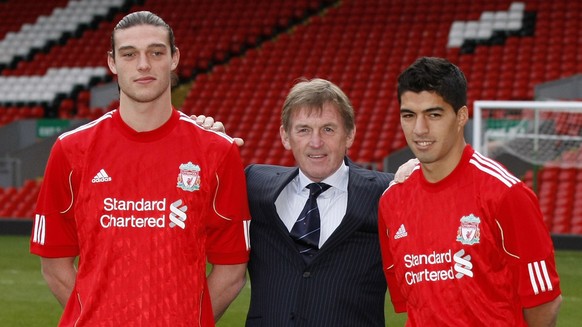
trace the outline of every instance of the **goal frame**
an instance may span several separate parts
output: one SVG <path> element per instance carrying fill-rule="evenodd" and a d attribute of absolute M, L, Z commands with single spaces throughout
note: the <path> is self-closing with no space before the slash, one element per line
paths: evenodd
<path fill-rule="evenodd" d="M 473 107 L 473 134 L 472 145 L 475 150 L 486 155 L 485 147 L 483 143 L 483 128 L 484 130 L 482 113 L 483 109 L 494 109 L 498 108 L 503 109 L 531 109 L 537 112 L 541 110 L 552 111 L 569 111 L 582 113 L 582 101 L 514 101 L 492 100 L 475 100 Z M 539 124 L 539 115 L 536 115 L 535 124 Z"/>

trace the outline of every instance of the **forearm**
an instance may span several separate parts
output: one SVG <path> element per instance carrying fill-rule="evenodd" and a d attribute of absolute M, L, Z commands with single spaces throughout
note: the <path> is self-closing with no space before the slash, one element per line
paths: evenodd
<path fill-rule="evenodd" d="M 212 269 L 207 278 L 209 292 L 215 321 L 218 321 L 223 314 L 242 289 L 246 282 L 246 262 L 245 264 L 233 265 L 213 265 Z"/>
<path fill-rule="evenodd" d="M 62 307 L 65 307 L 72 292 L 76 281 L 76 269 L 74 265 L 75 257 L 69 258 L 41 258 L 41 269 L 43 277 L 51 291 Z"/>
<path fill-rule="evenodd" d="M 562 299 L 561 295 L 554 300 L 544 304 L 535 307 L 529 308 L 523 310 L 524 314 L 524 318 L 530 327 L 552 327 L 556 326 L 558 314 Z"/>

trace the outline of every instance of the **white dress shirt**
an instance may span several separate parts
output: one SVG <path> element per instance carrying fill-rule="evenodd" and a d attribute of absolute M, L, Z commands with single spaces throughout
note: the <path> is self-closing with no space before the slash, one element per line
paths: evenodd
<path fill-rule="evenodd" d="M 321 182 L 332 186 L 317 198 L 318 208 L 320 212 L 321 227 L 320 234 L 319 247 L 320 249 L 339 225 L 346 213 L 347 208 L 348 194 L 349 167 L 343 163 L 336 172 Z M 309 196 L 309 190 L 305 187 L 312 182 L 300 169 L 298 174 L 281 192 L 275 202 L 276 209 L 279 216 L 290 232 L 303 208 Z"/>

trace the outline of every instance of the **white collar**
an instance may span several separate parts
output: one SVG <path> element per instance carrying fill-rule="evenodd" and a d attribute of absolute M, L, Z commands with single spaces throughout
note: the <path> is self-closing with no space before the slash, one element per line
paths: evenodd
<path fill-rule="evenodd" d="M 349 167 L 343 161 L 340 166 L 334 173 L 323 180 L 321 182 L 325 183 L 340 191 L 347 192 L 349 177 Z M 299 194 L 304 191 L 307 185 L 313 183 L 299 168 L 299 175 L 295 178 L 293 183 L 296 187 L 295 192 Z"/>

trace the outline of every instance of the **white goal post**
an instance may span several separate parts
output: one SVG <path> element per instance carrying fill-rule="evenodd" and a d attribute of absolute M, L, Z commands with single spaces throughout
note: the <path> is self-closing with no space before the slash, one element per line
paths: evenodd
<path fill-rule="evenodd" d="M 582 167 L 582 101 L 485 101 L 479 100 L 474 102 L 473 111 L 473 147 L 482 154 L 493 157 L 500 153 L 508 153 L 536 166 L 542 166 L 547 165 L 565 167 Z"/>

